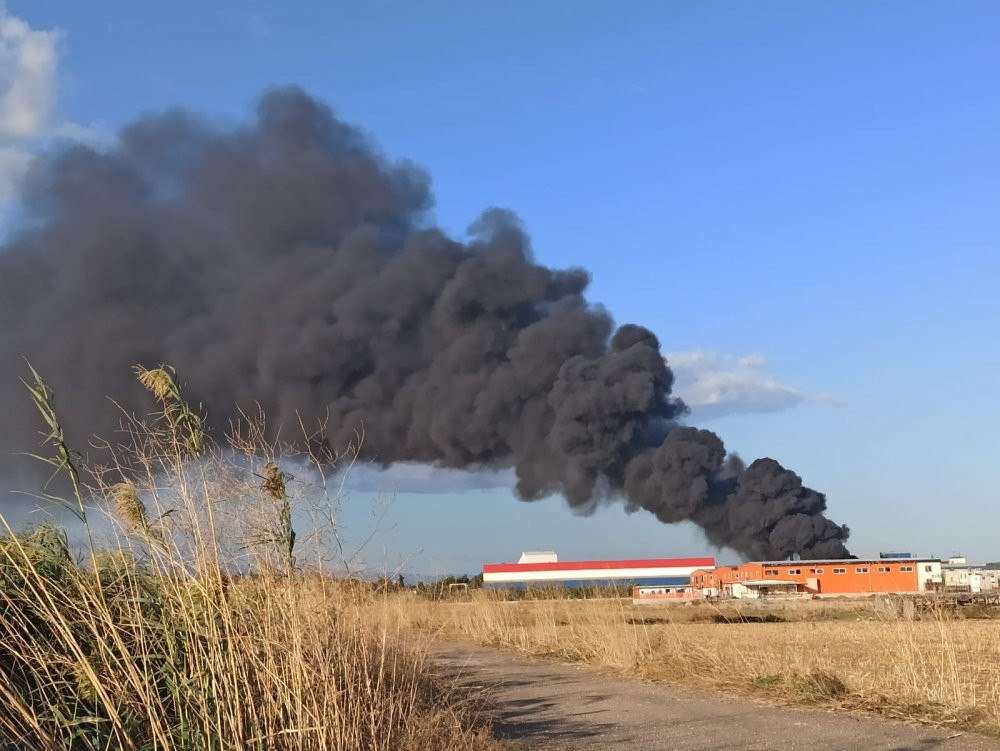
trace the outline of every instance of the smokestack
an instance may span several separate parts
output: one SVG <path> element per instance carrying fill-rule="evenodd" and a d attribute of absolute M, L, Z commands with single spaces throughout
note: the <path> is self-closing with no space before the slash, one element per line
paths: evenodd
<path fill-rule="evenodd" d="M 825 518 L 825 498 L 770 458 L 743 468 L 712 432 L 678 425 L 685 406 L 670 394 L 673 378 L 653 333 L 637 325 L 614 326 L 606 311 L 584 299 L 589 275 L 581 269 L 553 270 L 534 263 L 527 237 L 513 214 L 487 210 L 461 243 L 430 224 L 431 194 L 427 175 L 409 163 L 389 163 L 357 132 L 300 90 L 284 89 L 264 94 L 250 124 L 225 131 L 183 110 L 148 116 L 125 128 L 110 152 L 77 146 L 39 160 L 23 187 L 27 222 L 0 253 L 0 395 L 6 418 L 0 425 L 0 455 L 30 448 L 38 423 L 18 382 L 25 355 L 51 381 L 74 442 L 112 433 L 118 421 L 106 394 L 137 412 L 146 404 L 131 376 L 132 364 L 174 364 L 217 425 L 234 415 L 236 404 L 262 403 L 272 424 L 297 425 L 296 414 L 330 417 L 331 442 L 345 444 L 363 424 L 366 457 L 384 465 L 404 460 L 465 469 L 515 467 L 519 497 L 529 501 L 559 492 L 576 508 L 611 495 L 668 523 L 690 519 L 702 527 L 710 541 L 754 558 L 843 557 L 848 530 Z"/>

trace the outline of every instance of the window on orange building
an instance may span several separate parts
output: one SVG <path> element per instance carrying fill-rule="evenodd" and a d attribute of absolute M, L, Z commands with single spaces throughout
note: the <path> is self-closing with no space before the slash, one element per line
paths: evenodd
<path fill-rule="evenodd" d="M 859 574 L 864 574 L 869 573 L 869 568 L 867 567 L 856 567 L 855 571 Z"/>
<path fill-rule="evenodd" d="M 901 572 L 913 572 L 913 567 L 911 566 L 901 566 L 900 569 Z"/>
<path fill-rule="evenodd" d="M 833 568 L 833 570 L 832 570 L 834 574 L 846 574 L 846 568 Z"/>
<path fill-rule="evenodd" d="M 809 570 L 811 573 L 820 575 L 824 574 L 824 568 L 814 568 Z"/>
<path fill-rule="evenodd" d="M 801 569 L 789 569 L 788 572 L 789 575 L 797 575 L 801 574 Z"/>
<path fill-rule="evenodd" d="M 889 573 L 891 569 L 889 567 L 881 566 L 877 568 L 877 572 L 880 573 Z"/>
<path fill-rule="evenodd" d="M 779 572 L 778 571 L 777 569 L 769 569 L 765 570 L 765 575 L 768 576 L 777 576 Z"/>

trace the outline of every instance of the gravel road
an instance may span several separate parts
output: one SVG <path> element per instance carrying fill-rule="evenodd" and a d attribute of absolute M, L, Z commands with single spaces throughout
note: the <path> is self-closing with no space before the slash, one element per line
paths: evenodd
<path fill-rule="evenodd" d="M 520 748 L 551 750 L 640 749 L 644 751 L 717 751 L 735 749 L 746 751 L 967 751 L 1000 750 L 1000 740 L 918 727 L 880 719 L 818 710 L 768 706 L 745 699 L 730 698 L 681 687 L 659 685 L 601 675 L 586 668 L 527 659 L 495 650 L 449 644 L 438 647 L 435 658 L 441 672 L 456 678 L 463 686 L 486 691 L 498 712 L 499 732 Z"/>

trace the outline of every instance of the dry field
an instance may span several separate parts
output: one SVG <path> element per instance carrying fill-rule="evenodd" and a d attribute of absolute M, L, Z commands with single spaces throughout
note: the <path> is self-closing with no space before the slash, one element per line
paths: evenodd
<path fill-rule="evenodd" d="M 402 624 L 439 636 L 499 647 L 527 654 L 583 663 L 597 668 L 651 680 L 685 683 L 775 700 L 877 712 L 888 716 L 1000 734 L 1000 621 L 963 619 L 945 615 L 909 620 L 877 611 L 872 601 L 775 604 L 770 607 L 692 605 L 634 606 L 626 600 L 557 600 L 504 602 L 485 592 L 463 602 L 398 601 L 393 607 Z"/>

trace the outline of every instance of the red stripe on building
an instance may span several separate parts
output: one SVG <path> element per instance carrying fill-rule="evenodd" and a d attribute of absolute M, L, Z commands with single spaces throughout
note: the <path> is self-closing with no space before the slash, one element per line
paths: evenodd
<path fill-rule="evenodd" d="M 681 558 L 673 559 L 615 560 L 559 562 L 555 563 L 495 564 L 483 564 L 483 573 L 532 572 L 570 571 L 594 569 L 604 570 L 689 567 L 702 568 L 715 566 L 715 558 Z"/>

